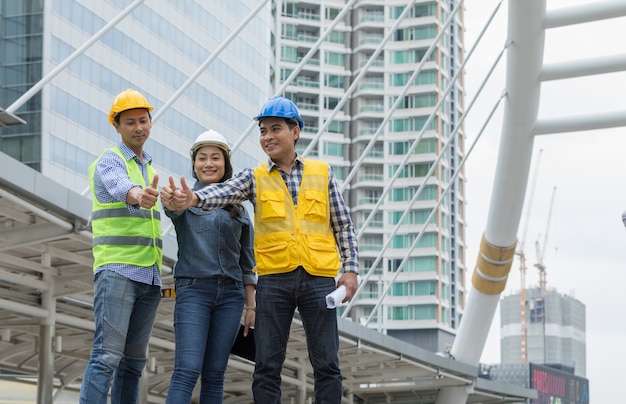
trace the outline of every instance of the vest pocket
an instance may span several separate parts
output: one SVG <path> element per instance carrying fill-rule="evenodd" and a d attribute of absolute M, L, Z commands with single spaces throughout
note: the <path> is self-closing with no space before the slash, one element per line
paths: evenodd
<path fill-rule="evenodd" d="M 313 267 L 318 270 L 337 270 L 339 267 L 339 255 L 336 246 L 333 245 L 314 243 L 309 244 L 310 252 L 310 259 Z"/>
<path fill-rule="evenodd" d="M 307 220 L 316 221 L 326 221 L 326 206 L 327 202 L 326 193 L 321 191 L 313 190 L 308 190 L 301 196 L 302 202 L 301 200 L 302 205 L 304 218 Z"/>
<path fill-rule="evenodd" d="M 264 191 L 261 191 L 260 200 L 261 198 L 261 220 L 280 220 L 286 218 L 286 211 L 285 206 L 284 195 L 283 191 L 277 191 L 268 190 Z"/>
<path fill-rule="evenodd" d="M 289 250 L 288 245 L 285 241 L 281 243 L 269 244 L 255 247 L 255 257 L 257 261 L 257 266 L 261 268 L 274 269 L 280 269 L 287 268 L 290 262 L 289 257 Z"/>

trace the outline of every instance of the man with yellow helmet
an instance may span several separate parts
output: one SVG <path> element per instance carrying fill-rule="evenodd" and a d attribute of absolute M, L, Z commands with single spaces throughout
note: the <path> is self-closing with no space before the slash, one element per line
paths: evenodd
<path fill-rule="evenodd" d="M 136 403 L 140 378 L 146 363 L 147 348 L 160 300 L 162 253 L 161 225 L 158 198 L 158 176 L 152 166 L 152 157 L 142 149 L 150 134 L 152 123 L 150 112 L 154 109 L 142 94 L 132 89 L 128 89 L 115 96 L 108 119 L 122 138 L 116 147 L 106 149 L 89 168 L 90 187 L 93 199 L 91 220 L 93 237 L 94 275 L 94 312 L 95 330 L 91 356 L 84 374 L 80 395 L 80 404 L 106 404 L 112 375 L 111 403 Z"/>

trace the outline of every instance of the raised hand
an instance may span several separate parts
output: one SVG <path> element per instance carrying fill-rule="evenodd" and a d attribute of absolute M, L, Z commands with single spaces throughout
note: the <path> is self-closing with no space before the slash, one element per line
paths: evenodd
<path fill-rule="evenodd" d="M 176 188 L 173 177 L 169 176 L 169 186 L 164 187 L 162 191 L 162 200 L 164 204 L 168 209 L 176 211 L 184 210 L 193 205 L 194 195 L 192 189 L 188 186 L 184 177 L 180 177 L 181 188 Z"/>
<path fill-rule="evenodd" d="M 194 204 L 194 196 L 196 205 L 198 201 L 197 198 L 191 188 L 188 186 L 184 177 L 181 177 L 180 182 L 181 180 L 181 189 L 177 190 L 174 201 L 175 203 L 180 205 L 184 209 L 186 209 Z"/>
<path fill-rule="evenodd" d="M 158 187 L 158 182 L 159 178 L 158 175 L 155 175 L 151 184 L 140 192 L 137 194 L 138 204 L 143 208 L 150 209 L 155 206 L 158 199 L 159 194 Z"/>
<path fill-rule="evenodd" d="M 174 196 L 174 192 L 176 191 L 176 186 L 173 177 L 169 175 L 169 185 L 162 187 L 161 192 L 161 201 L 165 207 L 171 210 L 175 210 L 172 205 L 173 200 Z"/>

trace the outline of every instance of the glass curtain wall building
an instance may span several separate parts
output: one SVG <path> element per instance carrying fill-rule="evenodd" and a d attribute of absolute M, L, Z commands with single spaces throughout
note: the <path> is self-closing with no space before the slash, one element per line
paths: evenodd
<path fill-rule="evenodd" d="M 0 1 L 0 107 L 6 108 L 42 77 L 43 41 L 43 0 L 37 1 L 12 2 Z M 37 170 L 41 170 L 41 93 L 32 97 L 19 111 L 19 116 L 27 121 L 27 125 L 19 125 L 10 129 L 0 127 L 0 150 Z"/>
<path fill-rule="evenodd" d="M 464 174 L 458 171 L 464 152 L 464 133 L 459 123 L 463 110 L 463 79 L 459 72 L 463 51 L 463 15 L 456 14 L 449 25 L 444 24 L 455 7 L 456 1 L 415 1 L 355 2 L 347 14 L 341 14 L 348 0 L 296 1 L 275 0 L 276 88 L 283 86 L 295 70 L 303 67 L 285 88 L 285 95 L 298 104 L 305 123 L 304 133 L 297 145 L 300 152 L 331 163 L 345 190 L 344 194 L 359 234 L 361 274 L 371 273 L 355 303 L 344 315 L 371 328 L 434 351 L 443 351 L 452 341 L 463 310 L 465 288 L 464 243 Z M 339 15 L 341 19 L 318 47 L 314 45 Z M 408 82 L 432 44 L 433 46 L 418 75 Z M 308 62 L 300 67 L 300 62 L 308 56 Z M 341 105 L 344 95 L 350 99 Z M 386 40 L 381 52 L 376 50 Z"/>
<path fill-rule="evenodd" d="M 85 0 L 50 1 L 27 0 L 23 1 L 0 1 L 0 106 L 5 109 L 129 7 L 137 6 L 83 52 L 15 113 L 28 123 L 0 129 L 0 150 L 38 170 L 76 192 L 82 193 L 88 188 L 87 167 L 103 149 L 116 144 L 121 139 L 106 119 L 114 96 L 124 89 L 133 88 L 143 93 L 154 107 L 152 135 L 145 148 L 154 158 L 154 164 L 164 182 L 169 175 L 191 177 L 189 147 L 197 135 L 208 128 L 222 132 L 233 145 L 252 123 L 252 118 L 271 94 L 272 88 L 269 78 L 273 56 L 270 45 L 271 21 L 269 5 L 259 12 L 197 77 L 178 98 L 172 98 L 197 72 L 208 58 L 259 4 L 256 0 L 217 0 L 209 2 L 184 0 L 153 0 L 141 2 L 128 0 L 89 1 Z M 232 158 L 236 169 L 258 164 L 264 157 L 254 132 L 240 146 Z"/>

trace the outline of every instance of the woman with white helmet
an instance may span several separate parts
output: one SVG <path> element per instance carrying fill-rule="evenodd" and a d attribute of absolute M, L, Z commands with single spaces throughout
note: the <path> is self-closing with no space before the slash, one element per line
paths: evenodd
<path fill-rule="evenodd" d="M 210 211 L 194 207 L 181 211 L 168 210 L 168 201 L 163 201 L 167 216 L 171 218 L 176 230 L 178 245 L 178 260 L 174 268 L 176 300 L 174 315 L 175 339 L 175 365 L 168 394 L 167 403 L 190 403 L 197 378 L 201 378 L 200 403 L 222 403 L 224 376 L 231 347 L 238 331 L 242 313 L 245 309 L 244 323 L 246 336 L 250 327 L 254 326 L 256 273 L 253 249 L 253 225 L 242 205 L 237 204 Z M 197 179 L 193 189 L 199 189 L 211 184 L 222 182 L 232 176 L 233 170 L 230 160 L 230 149 L 225 138 L 213 129 L 199 135 L 190 150 L 193 173 L 193 177 Z"/>

